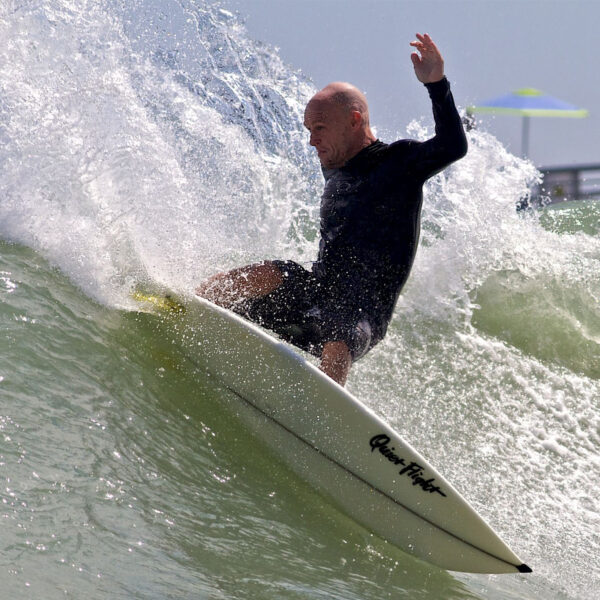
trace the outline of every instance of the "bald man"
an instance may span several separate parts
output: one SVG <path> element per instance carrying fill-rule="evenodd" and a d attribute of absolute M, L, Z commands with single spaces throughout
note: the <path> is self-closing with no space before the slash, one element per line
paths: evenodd
<path fill-rule="evenodd" d="M 400 140 L 388 145 L 376 139 L 370 127 L 368 106 L 365 96 L 351 84 L 339 82 L 331 83 L 313 97 L 306 106 L 304 124 L 310 134 L 310 143 L 316 150 L 323 170 L 325 186 L 321 201 L 319 254 L 310 271 L 291 261 L 267 261 L 213 276 L 197 289 L 198 294 L 278 333 L 281 337 L 321 358 L 320 368 L 340 385 L 344 385 L 352 363 L 363 356 L 384 337 L 398 297 L 412 267 L 419 239 L 422 187 L 426 180 L 466 154 L 467 142 L 444 72 L 444 60 L 429 35 L 417 34 L 417 40 L 410 43 L 416 50 L 411 56 L 417 79 L 427 87 L 432 103 L 436 136 L 426 141 Z"/>

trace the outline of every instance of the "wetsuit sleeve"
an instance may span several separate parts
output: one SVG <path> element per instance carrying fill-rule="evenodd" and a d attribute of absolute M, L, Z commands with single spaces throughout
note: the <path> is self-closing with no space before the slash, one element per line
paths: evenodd
<path fill-rule="evenodd" d="M 410 169 L 415 175 L 424 181 L 436 174 L 453 162 L 465 156 L 467 149 L 467 141 L 463 126 L 452 96 L 448 80 L 444 77 L 440 82 L 425 84 L 430 96 L 435 124 L 435 136 L 424 142 L 413 142 L 409 153 Z"/>

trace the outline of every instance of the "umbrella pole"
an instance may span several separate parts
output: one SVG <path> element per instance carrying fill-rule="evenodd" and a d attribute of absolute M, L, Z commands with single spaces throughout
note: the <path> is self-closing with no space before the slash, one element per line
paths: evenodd
<path fill-rule="evenodd" d="M 524 116 L 522 124 L 522 151 L 521 153 L 523 158 L 527 158 L 529 151 L 529 138 L 530 116 Z"/>

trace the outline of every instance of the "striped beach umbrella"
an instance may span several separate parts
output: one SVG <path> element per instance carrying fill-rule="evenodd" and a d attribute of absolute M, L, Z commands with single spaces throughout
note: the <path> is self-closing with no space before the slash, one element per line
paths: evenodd
<path fill-rule="evenodd" d="M 522 130 L 522 157 L 528 156 L 529 139 L 529 118 L 536 117 L 583 118 L 588 116 L 588 111 L 556 98 L 534 88 L 523 88 L 506 95 L 495 98 L 467 108 L 467 114 L 482 113 L 502 114 L 522 117 L 523 121 Z"/>

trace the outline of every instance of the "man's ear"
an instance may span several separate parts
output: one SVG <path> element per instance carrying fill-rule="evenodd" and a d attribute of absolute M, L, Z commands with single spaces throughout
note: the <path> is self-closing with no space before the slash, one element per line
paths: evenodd
<path fill-rule="evenodd" d="M 363 122 L 363 118 L 361 113 L 358 111 L 352 111 L 351 114 L 351 124 L 352 128 L 357 129 L 361 128 Z"/>

